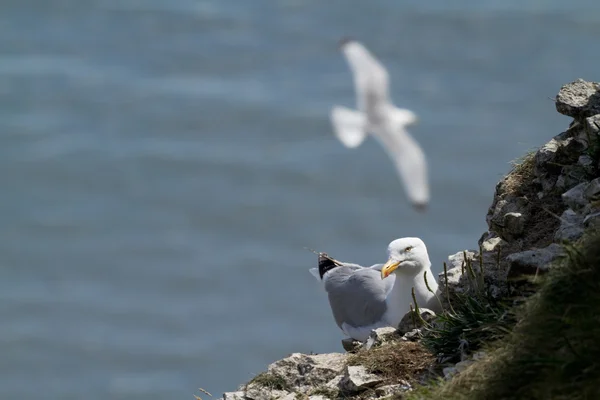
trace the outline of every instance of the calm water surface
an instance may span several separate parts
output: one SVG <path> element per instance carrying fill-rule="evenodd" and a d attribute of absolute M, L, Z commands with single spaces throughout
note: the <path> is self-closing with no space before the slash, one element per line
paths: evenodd
<path fill-rule="evenodd" d="M 386 243 L 399 236 L 419 236 L 425 240 L 437 271 L 448 254 L 474 245 L 485 228 L 485 214 L 496 182 L 510 169 L 510 162 L 566 128 L 569 120 L 557 114 L 550 99 L 562 84 L 580 77 L 599 81 L 600 2 L 472 1 L 389 2 L 311 1 L 90 0 L 4 0 L 0 17 L 0 302 L 0 399 L 189 399 L 199 386 L 217 395 L 253 377 L 269 363 L 292 352 L 339 352 L 342 335 L 334 323 L 323 291 L 307 271 L 317 260 L 304 246 L 326 251 L 338 258 L 366 264 L 385 261 Z M 373 139 L 351 152 L 334 139 L 327 116 L 331 105 L 354 105 L 353 87 L 347 65 L 336 49 L 337 39 L 348 34 L 358 37 L 389 67 L 395 103 L 415 109 L 422 121 L 413 131 L 429 157 L 433 200 L 428 214 L 417 214 L 409 207 L 389 159 Z"/>

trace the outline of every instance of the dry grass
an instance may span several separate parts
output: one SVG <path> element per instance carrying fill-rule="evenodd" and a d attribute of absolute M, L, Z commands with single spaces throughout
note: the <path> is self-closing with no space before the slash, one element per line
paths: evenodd
<path fill-rule="evenodd" d="M 517 196 L 523 195 L 520 192 L 523 187 L 527 187 L 530 182 L 534 179 L 535 152 L 528 152 L 525 156 L 524 156 L 511 162 L 513 167 L 511 171 L 501 183 L 506 193 Z"/>
<path fill-rule="evenodd" d="M 407 381 L 410 383 L 416 383 L 428 370 L 435 363 L 435 357 L 421 343 L 398 340 L 377 348 L 373 348 L 368 351 L 361 351 L 348 357 L 348 365 L 362 365 L 370 372 L 383 376 L 387 380 L 386 384 L 394 384 L 403 381 Z"/>

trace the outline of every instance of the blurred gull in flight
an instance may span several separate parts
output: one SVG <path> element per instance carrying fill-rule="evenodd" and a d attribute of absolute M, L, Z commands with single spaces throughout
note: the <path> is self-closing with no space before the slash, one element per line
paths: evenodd
<path fill-rule="evenodd" d="M 343 39 L 340 43 L 340 47 L 348 63 L 353 74 L 359 112 L 340 106 L 333 107 L 330 115 L 336 137 L 347 147 L 354 148 L 360 145 L 368 132 L 378 139 L 394 163 L 398 172 L 403 180 L 405 189 L 410 200 L 417 209 L 424 210 L 429 200 L 429 192 L 426 160 L 423 152 L 419 145 L 404 128 L 417 122 L 417 117 L 412 111 L 395 107 L 392 103 L 388 92 L 389 86 L 388 74 L 386 70 L 361 43 L 353 40 Z"/>
<path fill-rule="evenodd" d="M 410 306 L 413 302 L 411 290 L 414 286 L 418 307 L 425 307 L 438 312 L 441 306 L 434 294 L 427 289 L 424 278 L 426 271 L 428 285 L 435 294 L 438 285 L 430 269 L 431 265 L 425 244 L 421 239 L 408 237 L 392 241 L 388 247 L 388 261 L 384 264 L 378 264 L 368 267 L 337 261 L 323 253 L 319 253 L 319 267 L 310 269 L 311 274 L 323 282 L 336 323 L 347 336 L 363 342 L 369 338 L 371 330 L 386 326 L 397 327 L 405 314 L 410 311 Z"/>

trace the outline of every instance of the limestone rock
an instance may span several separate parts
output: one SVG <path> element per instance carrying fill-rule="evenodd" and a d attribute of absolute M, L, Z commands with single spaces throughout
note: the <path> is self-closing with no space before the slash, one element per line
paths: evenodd
<path fill-rule="evenodd" d="M 398 329 L 391 327 L 383 327 L 377 329 L 372 332 L 371 336 L 374 340 L 372 347 L 380 346 L 385 343 L 397 339 L 401 336 L 401 333 L 396 330 Z"/>
<path fill-rule="evenodd" d="M 556 98 L 556 110 L 560 113 L 575 118 L 586 118 L 600 113 L 600 93 L 599 95 L 600 85 L 597 83 L 587 82 L 579 78 L 577 81 L 562 86 Z"/>
<path fill-rule="evenodd" d="M 364 366 L 348 366 L 344 378 L 340 383 L 340 387 L 344 392 L 353 393 L 359 392 L 375 386 L 383 382 L 383 378 L 377 375 L 368 372 Z"/>
<path fill-rule="evenodd" d="M 599 114 L 592 116 L 585 119 L 584 128 L 590 137 L 594 137 L 594 135 L 600 135 L 600 114 Z"/>
<path fill-rule="evenodd" d="M 336 353 L 309 355 L 298 353 L 293 354 L 268 366 L 268 371 L 283 378 L 287 387 L 293 387 L 297 389 L 306 391 L 309 387 L 322 385 L 328 382 L 337 375 L 343 373 L 346 356 L 340 353 Z"/>
<path fill-rule="evenodd" d="M 412 389 L 412 387 L 409 382 L 402 380 L 400 384 L 387 385 L 378 387 L 375 390 L 375 394 L 379 397 L 386 397 L 391 396 L 395 394 L 404 392 L 408 391 Z"/>
<path fill-rule="evenodd" d="M 329 400 L 328 398 L 321 395 L 317 395 L 313 396 L 309 396 L 309 400 Z"/>
<path fill-rule="evenodd" d="M 225 392 L 223 395 L 223 400 L 245 400 L 244 393 L 243 391 L 237 391 L 235 392 Z"/>
<path fill-rule="evenodd" d="M 249 384 L 243 393 L 245 399 L 252 400 L 264 400 L 281 399 L 289 394 L 287 391 L 275 389 L 271 387 L 253 384 Z"/>
<path fill-rule="evenodd" d="M 362 347 L 363 343 L 352 338 L 345 338 L 340 342 L 342 342 L 342 346 L 347 352 L 352 353 L 356 352 L 357 351 Z"/>
<path fill-rule="evenodd" d="M 417 328 L 422 327 L 423 323 L 415 311 L 410 311 L 405 314 L 398 326 L 398 332 L 403 335 Z M 426 323 L 430 322 L 435 318 L 436 314 L 431 310 L 424 308 L 419 308 L 420 316 Z"/>
<path fill-rule="evenodd" d="M 597 178 L 593 180 L 584 188 L 583 194 L 584 198 L 588 201 L 592 201 L 600 199 L 600 178 Z"/>
<path fill-rule="evenodd" d="M 573 241 L 577 239 L 582 236 L 583 232 L 583 216 L 576 213 L 571 209 L 566 209 L 561 216 L 561 223 L 554 236 L 554 240 L 558 242 L 565 240 L 568 241 Z"/>
<path fill-rule="evenodd" d="M 522 275 L 533 275 L 539 272 L 545 272 L 550 267 L 550 263 L 559 257 L 563 254 L 562 246 L 556 244 L 552 244 L 547 247 L 540 249 L 534 249 L 512 254 L 506 257 L 509 262 L 509 268 L 507 272 L 507 279 L 515 278 Z"/>
<path fill-rule="evenodd" d="M 416 341 L 421 338 L 421 329 L 416 328 L 406 333 L 402 336 L 401 340 L 408 341 Z"/>
<path fill-rule="evenodd" d="M 585 206 L 587 202 L 584 197 L 584 191 L 587 186 L 587 182 L 582 182 L 561 195 L 562 199 L 567 206 L 574 210 L 577 210 Z"/>
<path fill-rule="evenodd" d="M 497 251 L 507 244 L 507 242 L 498 236 L 489 232 L 485 233 L 480 240 L 480 244 L 482 248 L 483 252 L 488 252 Z"/>
<path fill-rule="evenodd" d="M 522 236 L 525 224 L 525 219 L 521 213 L 517 212 L 510 212 L 505 214 L 503 218 L 504 228 L 505 235 L 514 238 Z"/>
<path fill-rule="evenodd" d="M 584 218 L 583 223 L 586 228 L 599 229 L 600 227 L 600 212 L 596 212 L 588 215 Z"/>

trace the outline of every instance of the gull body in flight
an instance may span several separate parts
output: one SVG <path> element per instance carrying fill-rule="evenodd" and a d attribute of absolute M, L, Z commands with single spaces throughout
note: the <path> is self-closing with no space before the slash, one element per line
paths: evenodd
<path fill-rule="evenodd" d="M 344 39 L 340 42 L 340 48 L 346 59 L 353 75 L 358 111 L 340 106 L 333 106 L 330 115 L 335 135 L 346 147 L 353 148 L 358 147 L 363 141 L 368 133 L 372 134 L 381 144 L 393 162 L 403 182 L 409 200 L 419 210 L 425 209 L 429 201 L 429 191 L 426 158 L 420 146 L 407 131 L 407 127 L 417 122 L 417 117 L 412 111 L 399 108 L 392 104 L 389 93 L 389 77 L 386 69 L 361 43 L 354 40 Z"/>
<path fill-rule="evenodd" d="M 405 314 L 410 311 L 410 306 L 413 302 L 411 290 L 414 286 L 416 300 L 419 307 L 425 307 L 438 312 L 442 308 L 434 294 L 429 292 L 425 284 L 424 275 L 427 271 L 427 281 L 431 290 L 435 293 L 439 287 L 430 269 L 431 265 L 425 244 L 421 239 L 408 237 L 392 241 L 388 247 L 388 261 L 384 264 L 378 264 L 368 267 L 337 261 L 323 253 L 319 253 L 319 267 L 309 270 L 313 275 L 323 282 L 336 323 L 347 336 L 363 342 L 367 340 L 372 330 L 386 326 L 397 327 Z"/>

